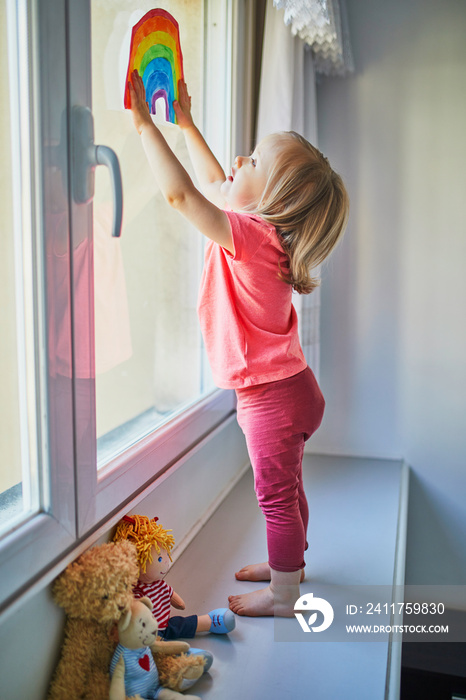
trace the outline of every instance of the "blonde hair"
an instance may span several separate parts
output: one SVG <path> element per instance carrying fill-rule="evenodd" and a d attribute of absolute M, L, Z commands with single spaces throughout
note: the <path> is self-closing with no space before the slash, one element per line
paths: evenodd
<path fill-rule="evenodd" d="M 162 549 L 166 550 L 171 562 L 171 551 L 175 543 L 174 537 L 170 534 L 172 530 L 165 530 L 161 525 L 157 523 L 158 518 L 149 519 L 147 516 L 138 515 L 126 516 L 119 522 L 113 540 L 115 542 L 122 540 L 128 540 L 134 543 L 136 547 L 139 567 L 142 572 L 146 572 L 147 562 L 153 562 L 151 550 L 154 546 L 159 555 Z"/>
<path fill-rule="evenodd" d="M 289 270 L 280 270 L 278 274 L 300 294 L 309 294 L 319 285 L 319 279 L 311 276 L 312 270 L 325 260 L 341 238 L 346 226 L 349 210 L 349 199 L 341 177 L 333 171 L 327 158 L 316 148 L 296 132 L 290 131 L 269 135 L 261 143 L 274 139 L 277 153 L 262 196 L 255 213 L 276 227 L 282 245 L 289 258 Z"/>

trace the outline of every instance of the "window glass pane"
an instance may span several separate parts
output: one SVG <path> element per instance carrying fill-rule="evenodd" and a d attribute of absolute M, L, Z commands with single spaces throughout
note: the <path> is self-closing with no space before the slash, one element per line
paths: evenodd
<path fill-rule="evenodd" d="M 197 293 L 203 261 L 203 237 L 165 203 L 157 190 L 129 112 L 122 107 L 132 27 L 155 5 L 150 1 L 92 0 L 92 94 L 95 125 L 95 141 L 112 147 L 119 157 L 123 180 L 124 212 L 121 240 L 111 239 L 112 202 L 108 174 L 104 168 L 96 169 L 96 193 L 94 201 L 94 271 L 97 427 L 99 466 L 139 438 L 212 389 L 213 385 L 204 355 L 196 311 Z M 202 124 L 204 60 L 204 0 L 173 0 L 156 4 L 171 13 L 179 24 L 185 76 L 192 99 L 194 116 L 197 123 Z M 192 175 L 183 135 L 176 126 L 165 124 L 161 128 L 169 144 Z"/>
<path fill-rule="evenodd" d="M 37 447 L 35 427 L 36 418 L 34 380 L 34 350 L 33 263 L 31 221 L 31 165 L 29 135 L 29 120 L 31 116 L 28 94 L 27 46 L 21 45 L 27 37 L 25 20 L 21 13 L 21 8 L 10 2 L 7 14 L 7 2 L 0 1 L 0 69 L 3 80 L 3 99 L 0 105 L 0 278 L 2 282 L 2 303 L 0 307 L 0 452 L 0 533 L 6 532 L 38 509 Z M 18 57 L 22 55 L 22 70 Z"/>

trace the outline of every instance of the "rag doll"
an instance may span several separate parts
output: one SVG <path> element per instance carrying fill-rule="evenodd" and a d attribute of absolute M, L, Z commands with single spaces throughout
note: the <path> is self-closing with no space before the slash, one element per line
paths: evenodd
<path fill-rule="evenodd" d="M 157 620 L 159 628 L 158 634 L 165 639 L 191 638 L 200 632 L 209 632 L 217 634 L 225 634 L 235 629 L 235 617 L 233 612 L 226 608 L 219 608 L 202 615 L 178 616 L 171 616 L 171 606 L 180 610 L 186 609 L 184 601 L 165 580 L 171 564 L 171 552 L 174 545 L 174 539 L 170 530 L 165 530 L 156 518 L 150 519 L 146 516 L 134 515 L 125 517 L 119 522 L 113 541 L 128 540 L 136 545 L 139 568 L 139 578 L 133 594 L 139 598 L 145 596 L 151 600 L 153 607 L 153 614 Z"/>

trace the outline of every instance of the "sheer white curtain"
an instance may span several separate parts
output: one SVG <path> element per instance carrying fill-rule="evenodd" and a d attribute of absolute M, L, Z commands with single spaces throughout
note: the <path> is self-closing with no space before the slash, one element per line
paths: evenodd
<path fill-rule="evenodd" d="M 286 24 L 291 26 L 292 33 L 302 38 L 311 49 L 314 57 L 315 71 L 329 75 L 344 75 L 354 70 L 349 34 L 345 0 L 273 0 L 274 5 L 277 9 L 284 10 L 284 20 Z"/>
<path fill-rule="evenodd" d="M 300 133 L 312 143 L 317 146 L 317 128 L 315 82 L 315 74 L 312 54 L 302 39 L 292 33 L 284 20 L 284 11 L 274 9 L 273 0 L 268 0 L 266 8 L 256 137 L 257 141 L 272 132 L 294 130 Z M 301 341 L 307 362 L 317 376 L 319 372 L 319 343 L 320 291 L 318 287 L 311 295 L 294 295 L 293 302 L 298 313 Z"/>

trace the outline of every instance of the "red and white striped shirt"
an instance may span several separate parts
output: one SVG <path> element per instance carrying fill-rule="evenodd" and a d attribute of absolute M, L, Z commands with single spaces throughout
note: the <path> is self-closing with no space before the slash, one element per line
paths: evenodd
<path fill-rule="evenodd" d="M 149 598 L 153 605 L 152 615 L 157 619 L 159 630 L 163 630 L 167 628 L 171 610 L 171 598 L 175 590 L 162 579 L 146 584 L 139 581 L 133 591 L 136 598 L 140 598 L 145 596 Z"/>

